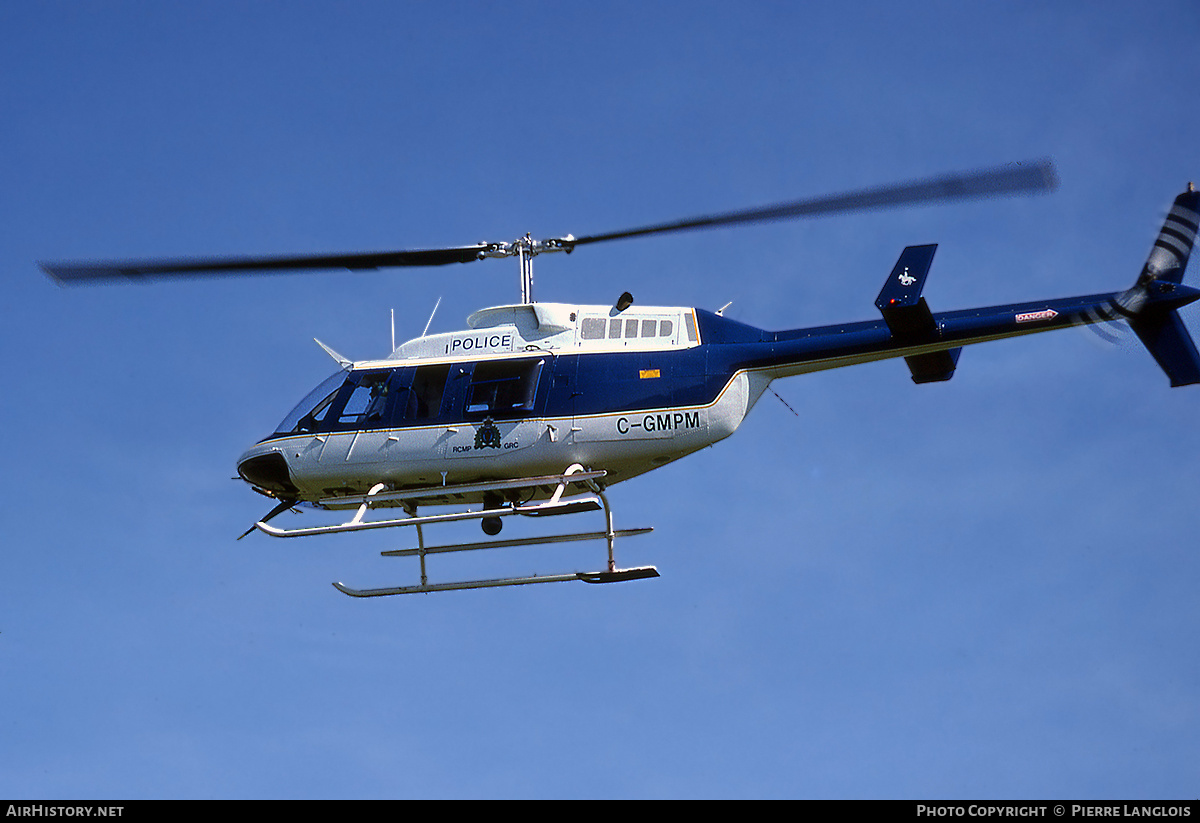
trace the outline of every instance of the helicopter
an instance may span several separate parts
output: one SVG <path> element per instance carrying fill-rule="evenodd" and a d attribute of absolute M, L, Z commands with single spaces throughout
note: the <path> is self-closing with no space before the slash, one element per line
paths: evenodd
<path fill-rule="evenodd" d="M 1136 334 L 1175 387 L 1200 383 L 1200 355 L 1177 310 L 1200 298 L 1200 291 L 1181 283 L 1200 222 L 1200 195 L 1191 183 L 1175 200 L 1134 286 L 1113 292 L 934 313 L 921 295 L 938 246 L 933 244 L 905 247 L 874 302 L 880 319 L 771 332 L 696 307 L 640 306 L 627 291 L 611 305 L 544 303 L 533 299 L 533 257 L 603 242 L 668 233 L 928 203 L 1047 192 L 1058 186 L 1053 162 L 1040 160 L 594 235 L 475 244 L 448 248 L 324 255 L 45 263 L 40 268 L 62 285 L 148 281 L 176 277 L 310 270 L 427 267 L 516 256 L 520 270 L 520 303 L 481 309 L 467 317 L 467 330 L 427 334 L 400 344 L 382 359 L 353 361 L 320 344 L 339 366 L 267 435 L 237 458 L 237 477 L 276 504 L 246 532 L 290 538 L 412 526 L 418 540 L 414 548 L 383 551 L 384 556 L 418 557 L 419 584 L 364 589 L 333 583 L 344 595 L 366 597 L 569 581 L 607 583 L 659 577 L 656 566 L 617 567 L 615 540 L 647 534 L 652 527 L 616 529 L 606 488 L 678 460 L 732 435 L 775 379 L 902 357 L 916 385 L 951 380 L 963 346 L 1083 325 L 1124 321 Z M 438 553 L 603 540 L 608 560 L 601 570 L 430 583 L 426 558 Z M 604 528 L 528 537 L 499 538 L 506 517 L 546 518 L 602 512 Z M 438 524 L 478 520 L 487 540 L 427 545 L 425 530 Z M 302 509 L 349 513 L 343 522 L 289 529 L 271 524 L 279 514 Z"/>

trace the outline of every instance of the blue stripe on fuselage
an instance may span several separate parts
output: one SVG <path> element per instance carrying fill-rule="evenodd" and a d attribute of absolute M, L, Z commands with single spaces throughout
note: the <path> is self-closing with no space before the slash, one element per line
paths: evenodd
<path fill-rule="evenodd" d="M 504 414 L 502 419 L 579 417 L 602 414 L 702 407 L 712 404 L 738 372 L 773 369 L 786 374 L 791 367 L 812 362 L 814 369 L 901 355 L 922 344 L 941 348 L 1057 328 L 1081 322 L 1100 309 L 1107 310 L 1116 293 L 936 313 L 937 333 L 928 341 L 897 342 L 885 321 L 879 320 L 770 332 L 696 309 L 701 344 L 689 348 L 652 351 L 554 352 L 530 353 L 531 359 L 544 358 L 547 367 L 541 369 L 536 401 L 530 411 Z M 450 379 L 441 413 L 418 421 L 378 421 L 369 428 L 403 429 L 480 422 L 483 416 L 464 413 L 465 386 Z M 465 361 L 449 370 L 452 376 L 480 361 Z M 276 433 L 265 439 L 279 439 L 296 433 Z M 421 365 L 410 361 L 402 369 Z"/>

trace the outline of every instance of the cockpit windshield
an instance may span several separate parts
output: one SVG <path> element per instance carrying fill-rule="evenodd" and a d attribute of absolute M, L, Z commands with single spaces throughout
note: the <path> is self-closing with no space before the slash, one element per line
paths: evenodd
<path fill-rule="evenodd" d="M 341 387 L 347 379 L 347 372 L 338 371 L 325 380 L 302 400 L 283 420 L 276 429 L 276 433 L 287 433 L 313 431 L 318 428 Z"/>
<path fill-rule="evenodd" d="M 423 421 L 526 417 L 533 412 L 545 360 L 521 358 L 479 362 L 471 371 L 458 366 L 457 374 L 471 375 L 469 385 L 453 390 L 450 385 L 451 365 L 445 363 L 384 367 L 336 372 L 309 393 L 280 423 L 268 439 L 307 434 L 360 431 L 421 425 Z"/>

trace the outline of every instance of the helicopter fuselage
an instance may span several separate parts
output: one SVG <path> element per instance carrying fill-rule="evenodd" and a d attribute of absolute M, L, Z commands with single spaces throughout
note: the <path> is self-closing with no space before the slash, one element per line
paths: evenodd
<path fill-rule="evenodd" d="M 272 433 L 239 458 L 240 477 L 271 496 L 331 508 L 380 484 L 396 489 L 454 486 L 495 479 L 556 474 L 573 464 L 605 470 L 607 485 L 650 471 L 732 435 L 773 379 L 889 358 L 905 358 L 916 383 L 949 380 L 964 345 L 1111 319 L 1120 314 L 1121 292 L 931 314 L 920 294 L 935 246 L 907 248 L 876 302 L 884 319 L 771 333 L 700 309 L 526 304 L 485 309 L 468 318 L 469 330 L 419 338 L 398 347 L 389 359 L 349 364 L 312 394 Z M 1196 299 L 1200 291 L 1168 283 L 1141 296 L 1165 312 Z M 423 503 L 490 502 L 484 494 L 427 499 Z M 524 493 L 529 500 L 551 494 L 548 488 Z"/>
<path fill-rule="evenodd" d="M 724 319 L 691 309 L 644 307 L 619 311 L 608 307 L 529 304 L 482 310 L 469 318 L 469 330 L 419 338 L 400 347 L 386 360 L 355 363 L 323 384 L 269 436 L 241 456 L 238 469 L 245 480 L 275 496 L 336 507 L 336 497 L 361 494 L 380 481 L 396 488 L 450 485 L 489 479 L 553 474 L 572 464 L 604 465 L 609 483 L 631 478 L 732 435 L 767 383 L 752 391 L 747 375 L 736 377 L 708 356 L 701 325 Z"/>

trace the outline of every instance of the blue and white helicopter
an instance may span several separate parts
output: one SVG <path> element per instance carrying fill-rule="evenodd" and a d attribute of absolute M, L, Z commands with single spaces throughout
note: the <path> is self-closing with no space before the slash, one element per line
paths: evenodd
<path fill-rule="evenodd" d="M 1200 196 L 1191 185 L 1177 197 L 1136 283 L 1123 291 L 935 313 L 921 295 L 937 246 L 906 247 L 877 298 L 878 320 L 783 331 L 765 331 L 698 308 L 635 305 L 628 292 L 610 306 L 534 302 L 532 260 L 536 255 L 631 237 L 929 202 L 1047 191 L 1057 185 L 1052 163 L 1040 161 L 590 236 L 479 244 L 441 249 L 318 256 L 41 264 L 46 272 L 62 284 L 149 280 L 173 276 L 315 269 L 437 266 L 500 257 L 520 259 L 521 303 L 482 309 L 469 316 L 467 330 L 427 335 L 405 342 L 383 359 L 353 362 L 327 349 L 341 367 L 237 461 L 239 478 L 279 503 L 254 526 L 269 536 L 287 538 L 406 526 L 415 527 L 417 547 L 382 554 L 419 557 L 420 584 L 361 590 L 334 583 L 345 594 L 362 597 L 578 580 L 597 584 L 659 576 L 655 567 L 618 568 L 614 555 L 615 539 L 645 534 L 650 528 L 615 529 L 606 489 L 731 436 L 775 379 L 891 358 L 904 358 L 915 383 L 950 380 L 965 345 L 1089 324 L 1125 321 L 1143 342 L 1175 387 L 1200 383 L 1200 354 L 1176 310 L 1200 298 L 1200 291 L 1181 283 L 1200 220 Z M 607 543 L 607 567 L 597 571 L 430 583 L 425 562 L 429 554 L 587 540 Z M 497 538 L 505 518 L 562 516 L 602 511 L 603 529 L 533 537 Z M 427 546 L 426 526 L 476 519 L 490 540 Z M 280 529 L 269 521 L 297 507 L 353 512 L 345 522 Z"/>

